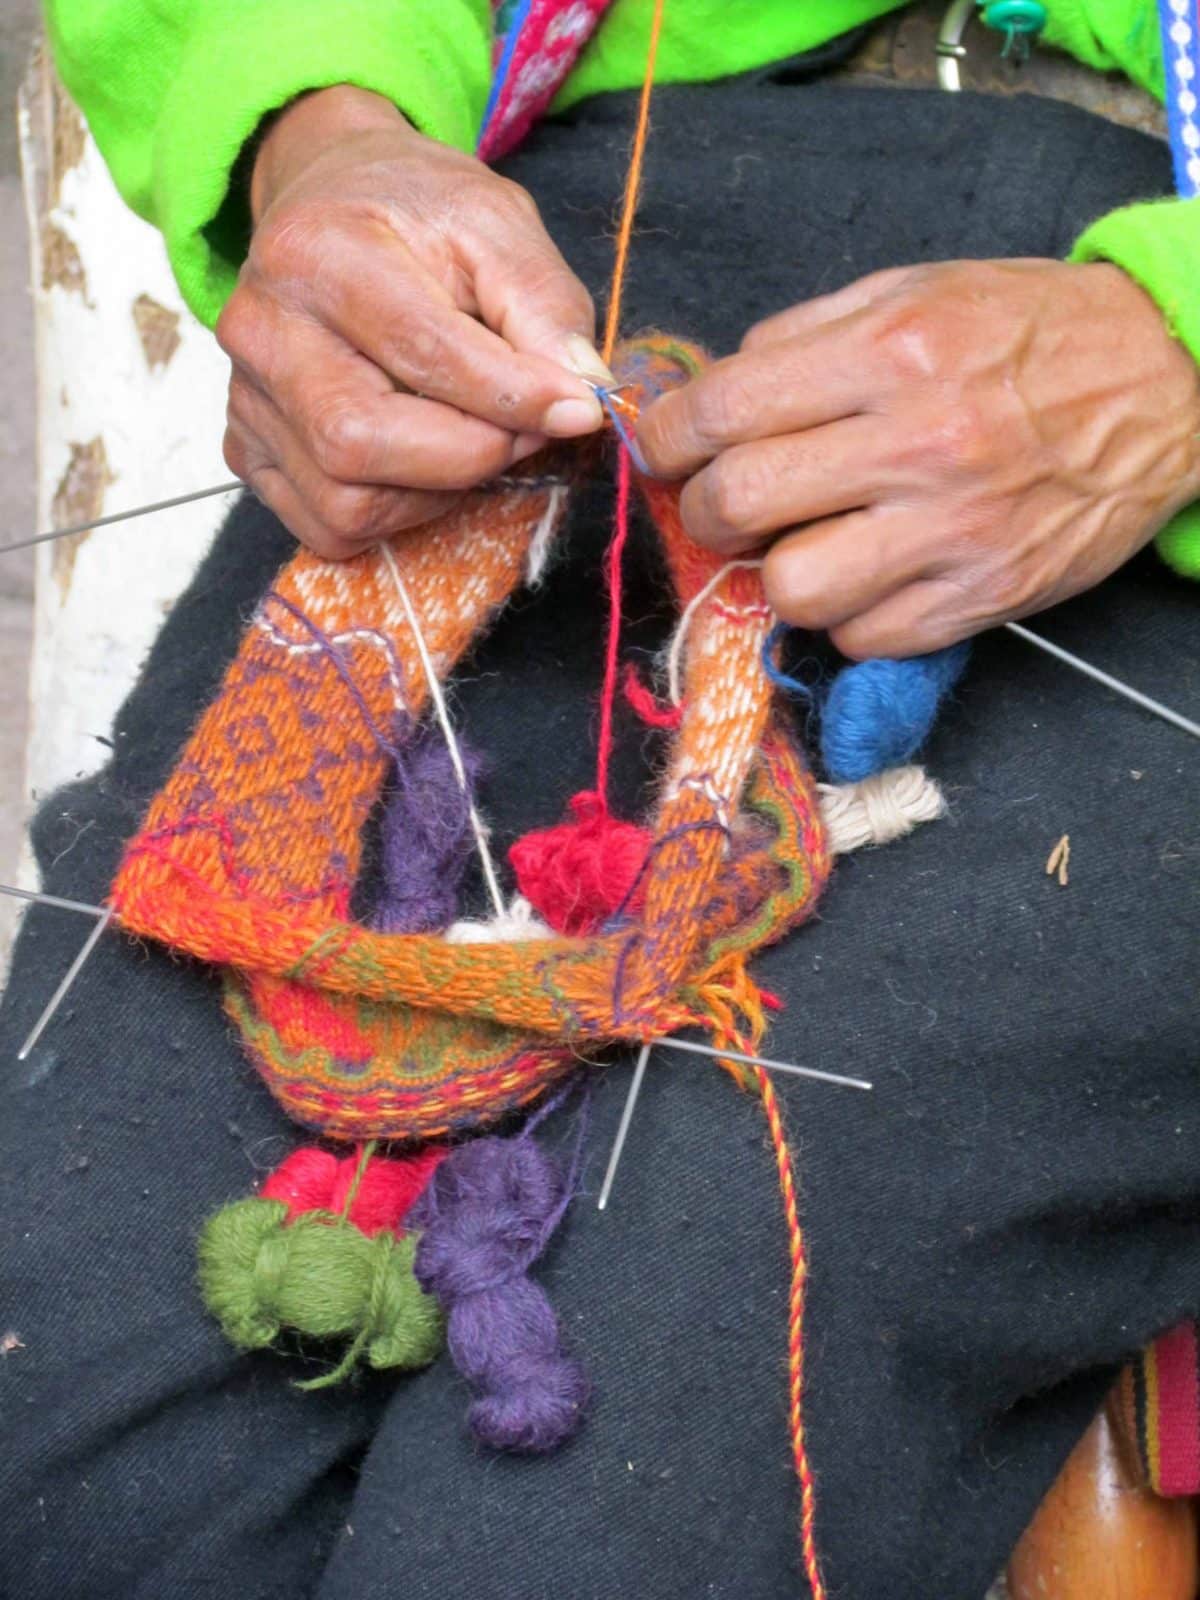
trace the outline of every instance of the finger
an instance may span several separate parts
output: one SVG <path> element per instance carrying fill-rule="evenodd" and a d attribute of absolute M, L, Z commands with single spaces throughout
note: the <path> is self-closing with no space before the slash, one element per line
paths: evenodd
<path fill-rule="evenodd" d="M 272 342 L 276 351 L 286 344 L 286 360 L 272 359 L 265 375 L 236 372 L 235 381 L 240 403 L 250 406 L 250 396 L 241 399 L 240 384 L 253 377 L 262 396 L 285 417 L 314 460 L 330 477 L 349 483 L 377 483 L 412 489 L 463 491 L 499 473 L 540 445 L 543 436 L 519 436 L 438 402 L 396 392 L 385 376 L 326 329 L 304 319 L 288 319 L 286 337 Z"/>
<path fill-rule="evenodd" d="M 514 200 L 514 226 L 501 231 L 490 230 L 486 236 L 468 236 L 461 247 L 463 260 L 472 278 L 479 312 L 485 323 L 514 349 L 528 354 L 541 355 L 595 382 L 610 386 L 615 379 L 595 348 L 595 311 L 592 297 L 546 233 L 534 203 L 519 189 Z"/>
<path fill-rule="evenodd" d="M 363 483 L 350 483 L 331 477 L 313 458 L 306 440 L 291 427 L 286 417 L 259 391 L 234 384 L 231 388 L 230 417 L 257 442 L 259 457 L 282 473 L 314 518 L 333 539 L 359 547 L 406 529 L 418 526 L 447 511 L 461 497 L 457 492 L 441 493 Z"/>
<path fill-rule="evenodd" d="M 327 560 L 338 561 L 350 559 L 362 553 L 364 546 L 361 542 L 344 539 L 331 530 L 315 515 L 283 473 L 275 466 L 262 466 L 253 470 L 249 478 L 250 486 L 258 499 L 268 506 L 296 539 L 315 554 Z"/>
<path fill-rule="evenodd" d="M 904 586 L 875 606 L 831 629 L 831 640 L 842 653 L 856 660 L 875 657 L 902 658 L 936 651 L 971 636 L 1005 619 L 988 615 L 986 606 L 971 605 L 961 588 L 946 578 L 932 578 Z"/>
<path fill-rule="evenodd" d="M 920 268 L 899 267 L 886 269 L 864 276 L 841 289 L 797 304 L 758 322 L 744 336 L 741 347 L 743 351 L 760 349 L 796 337 L 869 306 L 884 295 L 920 273 Z"/>
<path fill-rule="evenodd" d="M 574 437 L 598 429 L 604 420 L 600 404 L 584 381 L 544 355 L 517 352 L 505 339 L 456 306 L 449 292 L 388 233 L 361 234 L 345 230 L 337 241 L 344 249 L 336 271 L 318 275 L 309 284 L 316 316 L 400 385 L 512 432 L 541 432 L 557 437 Z"/>
<path fill-rule="evenodd" d="M 899 446 L 893 438 L 893 425 L 884 418 L 851 417 L 825 426 L 729 448 L 688 481 L 680 502 L 684 525 L 690 536 L 705 547 L 730 555 L 752 548 L 782 529 L 872 505 L 894 484 Z"/>
<path fill-rule="evenodd" d="M 852 319 L 843 319 L 814 334 L 729 358 L 712 365 L 686 386 L 658 398 L 640 418 L 636 435 L 654 475 L 670 479 L 688 477 L 719 453 L 735 445 L 831 423 L 865 409 L 871 393 L 860 359 L 860 330 Z"/>
<path fill-rule="evenodd" d="M 907 509 L 879 506 L 812 524 L 778 539 L 764 558 L 763 581 L 767 601 L 782 620 L 813 631 L 832 629 L 881 604 L 895 593 L 937 570 L 938 553 L 922 518 Z"/>

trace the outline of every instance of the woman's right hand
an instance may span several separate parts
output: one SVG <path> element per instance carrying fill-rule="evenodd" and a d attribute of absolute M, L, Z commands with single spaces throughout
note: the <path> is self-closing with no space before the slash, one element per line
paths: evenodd
<path fill-rule="evenodd" d="M 504 471 L 550 438 L 572 438 L 600 428 L 603 412 L 584 378 L 612 381 L 593 346 L 594 314 L 589 296 L 548 237 L 529 194 L 470 157 L 417 133 L 388 101 L 366 91 L 337 86 L 294 101 L 270 126 L 256 155 L 251 194 L 254 235 L 247 263 L 218 324 L 217 337 L 232 362 L 225 453 L 229 465 L 307 546 L 331 560 L 349 557 L 373 542 L 439 514 L 464 492 Z"/>

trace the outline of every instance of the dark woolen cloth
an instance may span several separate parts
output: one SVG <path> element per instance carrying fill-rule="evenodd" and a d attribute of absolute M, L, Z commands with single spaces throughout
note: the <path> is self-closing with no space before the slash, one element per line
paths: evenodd
<path fill-rule="evenodd" d="M 0 1365 L 0 1591 L 11 1600 L 267 1600 L 700 1598 L 791 1600 L 804 1593 L 785 1408 L 786 1237 L 760 1108 L 713 1068 L 663 1055 L 649 1075 L 610 1211 L 579 1202 L 539 1272 L 594 1383 L 593 1409 L 578 1440 L 547 1460 L 491 1458 L 464 1435 L 468 1391 L 445 1360 L 415 1378 L 371 1377 L 331 1393 L 297 1394 L 288 1379 L 320 1368 L 228 1348 L 194 1290 L 194 1241 L 201 1222 L 300 1142 L 241 1058 L 207 970 L 109 934 L 31 1061 L 16 1065 L 16 1047 L 87 931 L 67 913 L 38 909 L 26 921 L 0 1023 L 3 1324 L 23 1341 Z M 953 816 L 903 843 L 841 863 L 818 920 L 758 963 L 758 975 L 788 1001 L 769 1038 L 773 1055 L 875 1079 L 873 1096 L 782 1080 L 813 1270 L 807 1326 L 807 1413 L 824 1571 L 839 1600 L 979 1600 L 1125 1355 L 1200 1304 L 1200 1094 L 1196 1076 L 1197 745 L 1006 636 L 986 638 L 927 755 L 950 795 Z M 918 258 L 1063 253 L 1080 227 L 1117 202 L 1168 190 L 1166 148 L 1060 105 L 799 85 L 758 78 L 660 94 L 625 325 L 657 324 L 729 351 L 753 319 L 876 268 Z M 582 498 L 543 591 L 520 597 L 459 677 L 455 716 L 487 760 L 481 798 L 501 843 L 556 818 L 589 776 L 603 619 L 596 595 L 612 495 L 601 485 Z M 242 624 L 290 544 L 265 511 L 243 503 L 169 621 L 120 719 L 108 770 L 47 802 L 34 830 L 50 891 L 99 900 L 127 838 L 233 653 Z M 1199 597 L 1147 558 L 1040 624 L 1057 639 L 1192 713 L 1200 702 Z M 543 130 L 508 170 L 533 189 L 567 255 L 598 290 L 606 281 L 633 102 L 618 95 Z M 629 561 L 629 652 L 651 649 L 670 625 L 662 580 L 644 527 Z M 626 1062 L 601 1075 L 593 1100 L 585 1185 L 593 1196 L 629 1081 Z M 622 814 L 644 802 L 658 740 L 624 717 L 616 773 Z M 1073 838 L 1070 888 L 1043 876 L 1045 855 L 1064 830 Z"/>

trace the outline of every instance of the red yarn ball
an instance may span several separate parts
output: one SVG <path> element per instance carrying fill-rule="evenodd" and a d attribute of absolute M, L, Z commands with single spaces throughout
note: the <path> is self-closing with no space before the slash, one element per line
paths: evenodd
<path fill-rule="evenodd" d="M 521 893 L 552 928 L 567 936 L 592 934 L 619 909 L 637 910 L 645 887 L 640 880 L 654 840 L 648 830 L 612 817 L 599 793 L 582 792 L 568 803 L 574 820 L 525 835 L 510 848 L 509 857 Z"/>
<path fill-rule="evenodd" d="M 406 1214 L 424 1190 L 446 1151 L 445 1147 L 429 1146 L 404 1159 L 373 1157 L 367 1162 L 347 1219 L 368 1236 L 385 1230 L 399 1231 Z M 358 1154 L 341 1159 L 321 1148 L 307 1147 L 294 1151 L 266 1179 L 260 1191 L 260 1197 L 282 1201 L 288 1208 L 288 1222 L 305 1211 L 324 1210 L 340 1216 L 360 1163 Z"/>

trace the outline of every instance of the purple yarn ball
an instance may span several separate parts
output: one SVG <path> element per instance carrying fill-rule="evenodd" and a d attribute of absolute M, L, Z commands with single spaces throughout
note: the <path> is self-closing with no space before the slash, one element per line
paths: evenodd
<path fill-rule="evenodd" d="M 413 1268 L 422 1287 L 437 1297 L 446 1314 L 448 1347 L 457 1368 L 480 1393 L 469 1411 L 470 1428 L 481 1441 L 494 1449 L 533 1453 L 553 1450 L 577 1429 L 589 1392 L 582 1366 L 563 1351 L 558 1321 L 544 1291 L 527 1276 L 561 1215 L 567 1197 L 561 1170 L 527 1135 L 512 1139 L 484 1137 L 458 1147 L 441 1163 L 421 1204 L 421 1233 Z"/>

